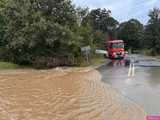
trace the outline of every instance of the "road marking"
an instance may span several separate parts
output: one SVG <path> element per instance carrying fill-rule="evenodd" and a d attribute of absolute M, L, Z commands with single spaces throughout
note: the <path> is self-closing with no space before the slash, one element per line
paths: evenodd
<path fill-rule="evenodd" d="M 134 77 L 135 75 L 135 64 L 134 63 L 130 63 L 130 65 L 128 73 L 128 77 Z"/>
<path fill-rule="evenodd" d="M 136 76 L 135 75 L 135 66 L 133 62 L 132 73 L 132 77 Z"/>
<path fill-rule="evenodd" d="M 131 75 L 132 69 L 132 64 L 130 62 L 130 65 L 128 73 L 128 77 L 132 76 Z"/>

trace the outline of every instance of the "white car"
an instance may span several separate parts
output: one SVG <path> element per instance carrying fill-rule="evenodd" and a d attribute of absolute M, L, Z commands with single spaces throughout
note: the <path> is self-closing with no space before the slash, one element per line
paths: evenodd
<path fill-rule="evenodd" d="M 101 54 L 105 56 L 106 57 L 108 57 L 108 52 L 104 50 L 96 50 L 96 54 Z"/>

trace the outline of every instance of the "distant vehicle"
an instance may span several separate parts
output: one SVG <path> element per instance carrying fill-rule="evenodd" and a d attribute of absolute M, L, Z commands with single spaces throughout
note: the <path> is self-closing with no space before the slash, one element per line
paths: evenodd
<path fill-rule="evenodd" d="M 105 50 L 96 50 L 96 54 L 100 54 L 103 55 L 108 56 L 108 52 Z"/>
<path fill-rule="evenodd" d="M 124 47 L 124 41 L 122 40 L 111 40 L 107 42 L 107 46 L 108 56 L 110 59 L 124 59 L 126 54 Z"/>

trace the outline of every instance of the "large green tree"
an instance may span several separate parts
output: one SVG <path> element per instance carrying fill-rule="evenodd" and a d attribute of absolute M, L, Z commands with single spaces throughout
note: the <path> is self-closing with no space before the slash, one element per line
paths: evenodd
<path fill-rule="evenodd" d="M 84 38 L 88 36 L 89 32 L 89 28 L 83 28 L 87 33 L 79 33 L 76 11 L 70 0 L 8 0 L 4 6 L 1 12 L 6 20 L 7 24 L 5 37 L 7 41 L 8 57 L 9 60 L 18 63 L 25 63 L 32 64 L 36 62 L 42 58 L 49 58 L 47 57 L 55 58 L 55 57 L 60 59 L 67 56 L 75 57 L 79 57 L 81 44 Z"/>
<path fill-rule="evenodd" d="M 0 0 L 0 47 L 4 47 L 5 43 L 4 34 L 5 36 L 6 23 L 5 18 L 2 14 L 3 9 L 6 4 L 6 2 L 7 0 L 6 1 L 2 0 Z"/>
<path fill-rule="evenodd" d="M 0 16 L 0 47 L 4 47 L 5 43 L 4 34 L 5 36 L 5 30 L 6 24 L 5 19 L 1 14 Z"/>
<path fill-rule="evenodd" d="M 104 32 L 108 32 L 106 31 L 111 27 L 116 28 L 117 24 L 118 26 L 118 21 L 113 18 L 110 14 L 111 14 L 111 11 L 110 10 L 102 9 L 93 9 L 86 17 L 83 21 L 83 24 L 90 23 L 91 27 L 92 25 L 93 30 L 100 30 Z"/>
<path fill-rule="evenodd" d="M 106 39 L 107 41 L 108 34 L 112 36 L 113 37 L 115 37 L 115 33 L 117 25 L 119 24 L 117 20 L 116 20 L 111 16 L 111 12 L 110 10 L 102 9 L 98 8 L 100 9 L 94 9 L 89 12 L 87 16 L 83 19 L 82 23 L 83 25 L 88 24 L 92 27 L 94 37 L 94 41 L 96 45 L 97 43 L 97 47 L 101 49 L 105 49 Z"/>
<path fill-rule="evenodd" d="M 118 38 L 124 40 L 126 44 L 126 49 L 130 49 L 128 48 L 135 49 L 140 49 L 142 47 L 143 35 L 144 27 L 143 29 L 143 24 L 141 24 L 138 20 L 134 19 L 132 19 L 128 21 L 120 24 L 119 28 L 117 29 L 118 33 Z"/>
<path fill-rule="evenodd" d="M 148 48 L 152 50 L 152 54 L 160 53 L 160 9 L 156 8 L 154 8 L 151 12 L 150 10 L 149 16 L 150 18 L 148 24 L 145 28 L 145 32 L 144 39 L 145 37 L 144 43 L 146 46 Z"/>

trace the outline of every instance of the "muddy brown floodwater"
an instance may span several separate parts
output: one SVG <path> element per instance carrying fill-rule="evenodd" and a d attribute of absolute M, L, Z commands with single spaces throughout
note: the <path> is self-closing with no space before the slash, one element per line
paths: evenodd
<path fill-rule="evenodd" d="M 101 76 L 96 70 L 92 70 L 89 68 L 81 69 L 68 69 L 64 70 L 60 69 L 48 70 L 41 71 L 31 70 L 1 71 L 0 74 L 0 120 L 145 120 L 145 114 L 141 108 L 137 105 L 120 95 L 118 92 L 108 85 L 101 82 Z"/>

